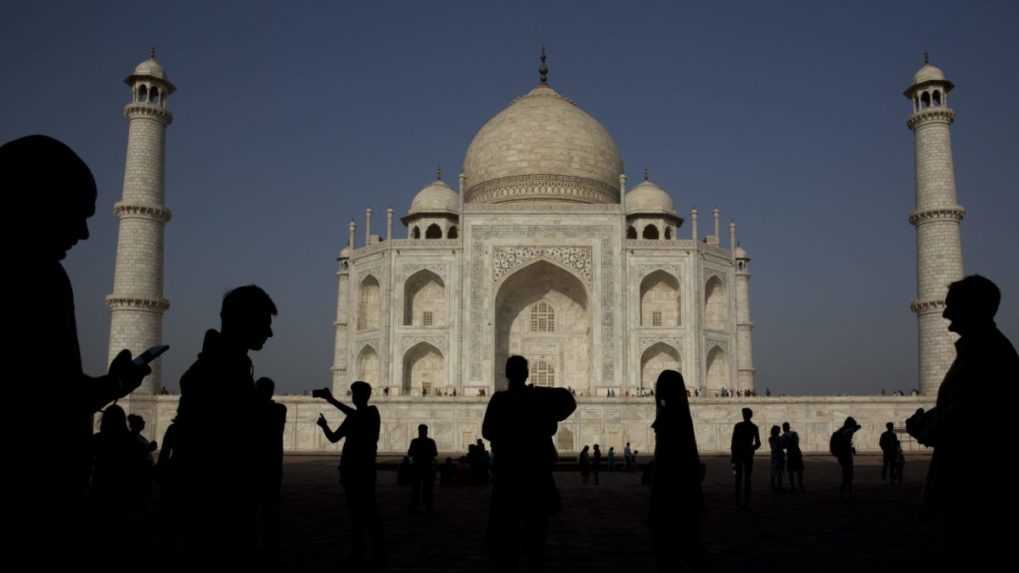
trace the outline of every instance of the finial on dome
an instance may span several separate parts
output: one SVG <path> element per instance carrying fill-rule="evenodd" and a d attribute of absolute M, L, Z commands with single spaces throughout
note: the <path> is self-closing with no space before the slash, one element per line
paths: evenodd
<path fill-rule="evenodd" d="M 436 171 L 436 180 L 442 181 L 442 174 L 441 165 L 438 165 Z"/>
<path fill-rule="evenodd" d="M 544 45 L 542 45 L 541 50 L 539 71 L 540 81 L 543 84 L 548 84 L 548 79 L 549 69 L 546 63 L 547 56 L 546 55 L 546 51 Z"/>
<path fill-rule="evenodd" d="M 155 47 L 151 47 L 150 52 L 150 57 L 151 59 L 155 59 L 156 57 L 156 51 Z"/>
<path fill-rule="evenodd" d="M 645 166 L 643 173 L 643 179 L 644 181 L 648 181 L 649 179 L 649 173 L 647 168 Z"/>
<path fill-rule="evenodd" d="M 929 63 L 929 54 L 927 50 L 924 50 L 923 55 L 924 61 L 924 65 L 928 65 Z"/>

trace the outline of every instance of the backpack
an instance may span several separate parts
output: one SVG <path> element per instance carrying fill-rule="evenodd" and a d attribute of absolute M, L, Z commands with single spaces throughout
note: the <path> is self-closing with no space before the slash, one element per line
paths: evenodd
<path fill-rule="evenodd" d="M 845 452 L 845 442 L 841 434 L 841 431 L 837 430 L 831 434 L 829 445 L 830 453 L 837 458 L 842 456 Z"/>

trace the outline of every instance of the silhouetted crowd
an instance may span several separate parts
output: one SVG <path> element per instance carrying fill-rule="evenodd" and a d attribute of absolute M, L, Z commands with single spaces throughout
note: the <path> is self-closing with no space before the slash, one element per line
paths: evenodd
<path fill-rule="evenodd" d="M 17 302 L 44 300 L 45 304 L 13 304 L 17 377 L 47 393 L 45 424 L 19 418 L 16 453 L 23 456 L 12 489 L 21 497 L 10 511 L 15 550 L 30 555 L 34 567 L 82 565 L 97 556 L 113 552 L 136 564 L 147 558 L 145 539 L 153 512 L 158 512 L 163 566 L 240 570 L 279 567 L 285 406 L 274 401 L 275 383 L 267 377 L 256 378 L 249 352 L 260 350 L 271 336 L 276 306 L 265 290 L 253 285 L 237 287 L 224 295 L 218 327 L 205 332 L 201 352 L 181 378 L 177 411 L 159 446 L 144 437 L 145 420 L 116 403 L 138 387 L 151 368 L 125 350 L 115 356 L 106 374 L 93 378 L 82 371 L 71 283 L 60 261 L 76 243 L 89 237 L 87 219 L 94 214 L 97 189 L 90 169 L 69 147 L 47 136 L 28 136 L 0 146 L 0 170 L 16 215 L 45 211 L 46 216 L 32 218 L 33 234 L 20 242 L 12 258 Z M 1002 559 L 1011 531 L 1003 524 L 1014 512 L 1012 471 L 974 473 L 977 464 L 1011 458 L 1002 441 L 1011 436 L 1019 359 L 1011 343 L 994 325 L 1001 294 L 990 280 L 974 274 L 950 285 L 943 315 L 958 337 L 957 356 L 943 381 L 933 410 L 919 410 L 904 423 L 906 433 L 934 450 L 922 497 L 928 512 L 942 520 L 946 534 L 947 570 L 961 569 L 976 559 Z M 574 390 L 528 385 L 528 362 L 523 356 L 510 356 L 505 365 L 506 388 L 491 395 L 484 417 L 481 438 L 462 457 L 438 463 L 439 452 L 426 424 L 420 425 L 397 475 L 411 489 L 407 510 L 433 512 L 436 471 L 441 485 L 492 484 L 486 542 L 494 570 L 511 571 L 522 558 L 530 571 L 542 571 L 549 516 L 565 509 L 552 473 L 560 459 L 552 438 L 577 407 Z M 639 392 L 655 399 L 654 455 L 643 467 L 642 481 L 652 487 L 648 518 L 658 569 L 671 572 L 682 564 L 698 572 L 711 567 L 701 540 L 706 465 L 700 459 L 689 402 L 692 395 L 679 371 L 664 370 L 652 389 Z M 350 404 L 336 399 L 328 388 L 311 394 L 340 411 L 344 420 L 333 429 L 323 414 L 316 422 L 329 442 L 343 442 L 338 479 L 345 492 L 352 531 L 348 567 L 385 567 L 387 550 L 376 494 L 376 459 L 381 420 L 369 382 L 356 381 L 349 387 Z M 774 491 L 804 491 L 804 466 L 799 435 L 787 423 L 769 428 L 770 484 Z M 735 500 L 749 509 L 754 461 L 762 443 L 751 409 L 745 408 L 730 437 Z M 853 500 L 856 419 L 850 417 L 830 435 L 829 450 L 841 467 L 840 497 Z M 613 445 L 604 457 L 600 444 L 584 445 L 577 460 L 582 481 L 599 485 L 601 473 L 620 470 Z M 901 484 L 905 459 L 895 424 L 890 421 L 880 439 L 883 480 Z M 638 454 L 625 444 L 621 467 L 625 473 L 640 468 Z M 158 507 L 154 507 L 153 484 L 159 486 Z M 28 392 L 22 405 L 40 399 Z M 995 439 L 975 439 L 976 430 Z M 100 414 L 97 433 L 91 420 Z"/>

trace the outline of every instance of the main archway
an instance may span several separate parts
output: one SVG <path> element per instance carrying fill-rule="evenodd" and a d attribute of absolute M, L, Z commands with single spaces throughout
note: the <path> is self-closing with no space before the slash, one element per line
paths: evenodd
<path fill-rule="evenodd" d="M 528 359 L 533 370 L 537 362 L 542 362 L 545 369 L 556 374 L 544 380 L 550 385 L 583 389 L 590 388 L 591 356 L 591 319 L 586 288 L 577 277 L 558 266 L 542 259 L 515 272 L 504 281 L 497 292 L 495 303 L 495 339 L 494 378 L 496 390 L 505 387 L 504 361 L 511 355 L 522 355 Z"/>

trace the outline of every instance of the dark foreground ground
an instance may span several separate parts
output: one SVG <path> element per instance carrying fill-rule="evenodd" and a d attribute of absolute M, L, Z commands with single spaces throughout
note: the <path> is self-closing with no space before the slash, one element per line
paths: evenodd
<path fill-rule="evenodd" d="M 726 457 L 709 457 L 705 491 L 707 509 L 703 537 L 715 571 L 906 571 L 935 570 L 942 547 L 934 526 L 919 516 L 921 488 L 929 457 L 909 458 L 903 486 L 889 486 L 880 481 L 880 457 L 860 456 L 857 461 L 857 498 L 852 504 L 838 501 L 839 466 L 827 455 L 806 459 L 806 494 L 772 493 L 769 488 L 767 458 L 760 458 L 755 466 L 752 511 L 739 511 L 732 497 L 731 474 Z M 650 491 L 640 484 L 640 473 L 601 473 L 601 485 L 583 484 L 578 474 L 566 470 L 556 474 L 565 509 L 550 521 L 546 571 L 652 571 L 651 546 L 646 520 Z M 483 571 L 488 567 L 483 541 L 490 490 L 489 486 L 436 486 L 436 514 L 408 514 L 409 488 L 397 486 L 394 470 L 379 473 L 379 498 L 389 554 L 389 571 Z M 331 457 L 287 457 L 283 490 L 283 565 L 289 569 L 352 570 L 341 563 L 348 551 L 349 520 L 335 462 Z"/>

